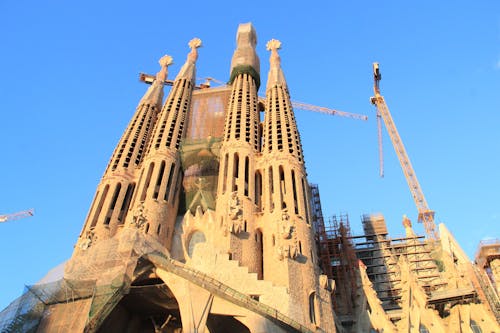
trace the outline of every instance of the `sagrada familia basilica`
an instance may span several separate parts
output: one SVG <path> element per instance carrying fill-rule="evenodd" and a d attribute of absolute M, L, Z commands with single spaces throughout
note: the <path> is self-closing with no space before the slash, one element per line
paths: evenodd
<path fill-rule="evenodd" d="M 253 25 L 246 23 L 239 26 L 227 84 L 215 87 L 208 84 L 196 85 L 196 65 L 201 39 L 190 40 L 187 59 L 173 80 L 168 78 L 172 57 L 166 56 L 160 59 L 161 68 L 156 75 L 144 75 L 142 80 L 150 84 L 115 149 L 99 183 L 92 203 L 71 257 L 64 265 L 64 274 L 40 281 L 0 313 L 0 331 L 5 332 L 212 332 L 441 332 L 500 332 L 500 310 L 497 281 L 500 276 L 500 247 L 485 248 L 481 262 L 471 263 L 444 224 L 439 227 L 439 241 L 432 242 L 414 233 L 410 220 L 404 219 L 405 238 L 393 239 L 388 236 L 383 215 L 368 215 L 363 218 L 364 235 L 351 235 L 347 218 L 341 216 L 326 226 L 322 217 L 318 186 L 308 183 L 300 136 L 286 80 L 280 64 L 280 40 L 266 42 L 270 64 L 265 85 L 261 84 L 260 61 L 256 51 L 257 37 Z"/>

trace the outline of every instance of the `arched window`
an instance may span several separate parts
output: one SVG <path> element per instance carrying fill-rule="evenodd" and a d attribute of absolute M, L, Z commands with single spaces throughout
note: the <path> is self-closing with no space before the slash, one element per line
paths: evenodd
<path fill-rule="evenodd" d="M 232 186 L 232 190 L 233 192 L 238 190 L 237 186 L 239 175 L 239 158 L 238 154 L 234 154 L 233 161 L 233 171 Z"/>
<path fill-rule="evenodd" d="M 255 233 L 256 247 L 256 253 L 257 257 L 256 260 L 258 264 L 257 269 L 257 279 L 261 281 L 264 277 L 264 273 L 263 252 L 263 246 L 264 248 L 263 239 L 263 235 L 261 230 L 257 229 Z"/>
<path fill-rule="evenodd" d="M 206 239 L 204 233 L 200 231 L 195 231 L 191 236 L 188 245 L 188 254 L 191 258 L 193 253 L 196 244 L 207 242 L 206 241 Z"/>
<path fill-rule="evenodd" d="M 473 333 L 482 333 L 482 329 L 480 327 L 477 323 L 476 321 L 472 320 L 470 320 L 470 326 Z"/>
<path fill-rule="evenodd" d="M 244 172 L 244 195 L 248 197 L 249 195 L 249 157 L 247 156 L 245 157 Z"/>
<path fill-rule="evenodd" d="M 144 201 L 146 198 L 147 191 L 150 183 L 154 167 L 154 163 L 150 163 L 146 179 L 142 189 L 141 198 L 140 196 L 140 201 Z"/>
<path fill-rule="evenodd" d="M 316 324 L 316 320 L 315 301 L 315 292 L 311 292 L 311 293 L 309 296 L 309 311 L 310 321 L 312 324 Z"/>

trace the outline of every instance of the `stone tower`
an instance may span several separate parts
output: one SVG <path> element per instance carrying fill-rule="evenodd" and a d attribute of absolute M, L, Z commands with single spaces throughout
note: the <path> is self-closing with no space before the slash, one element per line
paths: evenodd
<path fill-rule="evenodd" d="M 141 223 L 137 223 L 137 216 L 130 216 L 127 222 L 143 229 L 146 234 L 154 235 L 160 243 L 170 251 L 173 232 L 178 209 L 181 172 L 179 148 L 185 132 L 185 122 L 191 103 L 192 92 L 195 84 L 195 65 L 198 55 L 197 50 L 201 45 L 201 40 L 195 38 L 189 42 L 191 52 L 173 83 L 172 89 L 159 115 L 144 162 L 141 168 L 138 180 L 138 192 L 134 197 L 132 205 L 137 210 L 143 214 Z"/>
<path fill-rule="evenodd" d="M 107 239 L 115 235 L 119 228 L 123 226 L 131 203 L 132 197 L 136 187 L 137 169 L 141 167 L 145 152 L 149 144 L 153 127 L 155 123 L 162 104 L 164 82 L 166 78 L 168 65 L 172 63 L 171 57 L 166 56 L 159 60 L 162 68 L 140 102 L 133 117 L 114 151 L 102 178 L 97 188 L 95 196 L 87 217 L 79 240 L 87 242 L 98 238 Z"/>
<path fill-rule="evenodd" d="M 255 30 L 251 24 L 246 24 L 239 27 L 237 37 L 237 47 L 232 58 L 230 81 L 232 88 L 227 110 L 222 144 L 220 153 L 219 184 L 217 196 L 217 214 L 223 225 L 227 227 L 225 233 L 229 232 L 228 251 L 234 259 L 239 261 L 252 272 L 258 272 L 260 268 L 259 263 L 254 254 L 259 252 L 257 242 L 247 241 L 255 237 L 257 228 L 255 216 L 255 183 L 254 179 L 256 159 L 259 149 L 259 119 L 258 90 L 260 82 L 260 64 L 255 48 L 257 42 Z"/>

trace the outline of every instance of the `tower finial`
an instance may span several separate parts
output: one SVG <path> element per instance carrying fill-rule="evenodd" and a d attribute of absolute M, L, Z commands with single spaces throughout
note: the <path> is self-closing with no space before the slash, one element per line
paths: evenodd
<path fill-rule="evenodd" d="M 271 51 L 270 60 L 270 67 L 268 75 L 267 89 L 279 84 L 286 86 L 286 82 L 281 68 L 281 62 L 280 57 L 277 50 L 281 48 L 281 42 L 275 39 L 271 39 L 266 45 L 267 51 Z"/>
<path fill-rule="evenodd" d="M 163 83 L 167 78 L 168 72 L 168 66 L 172 64 L 173 62 L 173 58 L 168 55 L 164 55 L 159 61 L 160 66 L 162 67 L 160 71 L 156 74 L 156 81 L 159 82 Z"/>
<path fill-rule="evenodd" d="M 182 78 L 186 78 L 190 80 L 194 80 L 195 74 L 195 64 L 198 57 L 198 53 L 197 49 L 202 46 L 202 41 L 198 38 L 194 38 L 189 41 L 188 45 L 191 49 L 190 53 L 188 54 L 187 59 L 185 63 L 182 67 L 176 79 Z"/>
<path fill-rule="evenodd" d="M 244 73 L 250 75 L 255 81 L 257 88 L 260 86 L 260 61 L 255 49 L 257 42 L 257 38 L 255 30 L 251 23 L 245 23 L 238 26 L 236 41 L 237 45 L 232 57 L 229 82 L 231 84 L 237 76 Z"/>
<path fill-rule="evenodd" d="M 279 57 L 278 52 L 279 49 L 281 49 L 281 43 L 279 40 L 275 39 L 271 39 L 266 45 L 266 49 L 269 51 L 271 51 L 271 56 L 276 55 Z"/>
<path fill-rule="evenodd" d="M 414 237 L 415 235 L 415 233 L 412 228 L 412 224 L 410 219 L 405 215 L 403 215 L 402 223 L 405 229 L 406 235 L 408 237 Z"/>
<path fill-rule="evenodd" d="M 198 53 L 197 49 L 202 46 L 202 42 L 201 39 L 197 38 L 194 38 L 189 41 L 188 45 L 191 49 L 191 51 L 188 55 L 188 60 L 194 63 L 197 59 L 198 57 Z"/>

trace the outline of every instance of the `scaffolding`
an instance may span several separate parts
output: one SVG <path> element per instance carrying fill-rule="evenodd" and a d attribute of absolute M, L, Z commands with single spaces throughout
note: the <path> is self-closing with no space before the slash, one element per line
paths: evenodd
<path fill-rule="evenodd" d="M 500 288 L 499 273 L 498 273 L 500 265 L 500 239 L 490 239 L 488 240 L 482 240 L 479 244 L 475 257 L 474 272 L 487 301 L 498 322 L 500 323 L 500 301 L 499 294 Z"/>
<path fill-rule="evenodd" d="M 500 260 L 500 239 L 489 239 L 480 241 L 475 257 L 475 262 L 478 267 L 485 272 L 493 285 L 499 289 L 497 285 L 500 281 L 495 281 L 495 277 L 492 270 L 491 263 L 496 260 Z"/>
<path fill-rule="evenodd" d="M 431 250 L 427 243 L 422 240 L 426 237 L 418 235 L 389 239 L 385 220 L 382 214 L 370 214 L 362 216 L 364 235 L 351 237 L 354 239 L 365 238 L 365 241 L 355 242 L 355 251 L 358 258 L 362 260 L 367 268 L 367 275 L 372 282 L 375 290 L 385 310 L 394 310 L 400 308 L 401 295 L 400 274 L 398 262 L 400 256 L 406 257 L 412 273 L 429 298 L 437 302 L 443 300 L 443 291 L 447 284 L 440 274 L 440 269 L 431 255 Z M 474 297 L 468 289 L 462 296 L 466 298 Z"/>
<path fill-rule="evenodd" d="M 320 260 L 323 271 L 330 279 L 335 279 L 335 289 L 334 293 L 333 304 L 337 314 L 341 316 L 348 316 L 353 314 L 356 299 L 357 281 L 357 260 L 351 240 L 351 234 L 349 220 L 347 214 L 342 214 L 338 216 L 335 215 L 331 217 L 326 225 L 322 217 L 316 221 L 318 247 L 320 254 Z M 319 203 L 319 195 L 313 189 L 313 203 L 315 200 L 315 195 L 317 195 L 316 202 Z"/>
<path fill-rule="evenodd" d="M 327 235 L 323 216 L 318 185 L 316 184 L 308 184 L 311 192 L 312 223 L 314 230 L 314 235 L 317 246 L 318 256 L 320 260 L 320 267 L 323 273 L 323 274 L 327 275 L 329 279 L 333 279 L 332 264 L 332 260 L 331 256 L 329 243 Z"/>

